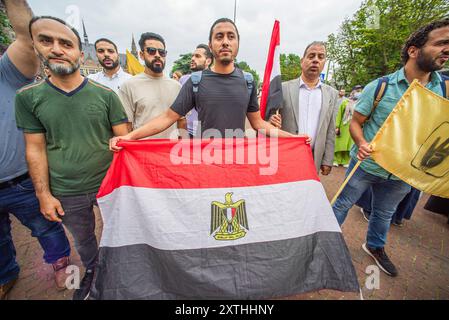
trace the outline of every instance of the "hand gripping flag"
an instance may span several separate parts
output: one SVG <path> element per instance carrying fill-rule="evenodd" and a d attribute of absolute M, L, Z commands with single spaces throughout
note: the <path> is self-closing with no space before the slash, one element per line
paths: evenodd
<path fill-rule="evenodd" d="M 374 151 L 372 157 L 379 165 L 405 182 L 418 189 L 432 195 L 449 198 L 449 100 L 445 99 L 422 86 L 416 79 L 403 96 L 374 139 L 371 144 Z"/>
<path fill-rule="evenodd" d="M 315 170 L 311 150 L 302 138 L 271 140 L 260 138 L 247 140 L 184 140 L 180 141 L 156 140 L 121 143 L 124 149 L 116 155 L 98 194 L 98 201 L 102 214 L 104 225 L 94 285 L 90 294 L 93 299 L 265 299 L 275 297 L 284 297 L 325 288 L 358 293 L 359 287 L 356 274 L 343 236 Z"/>
<path fill-rule="evenodd" d="M 132 75 L 136 75 L 141 73 L 144 72 L 144 68 L 136 58 L 127 50 L 126 51 L 127 63 L 127 67 L 128 73 Z"/>
<path fill-rule="evenodd" d="M 265 70 L 260 105 L 261 115 L 267 121 L 271 111 L 281 107 L 283 97 L 282 94 L 282 84 L 280 62 L 280 22 L 276 20 L 274 26 L 271 39 L 266 67 Z"/>

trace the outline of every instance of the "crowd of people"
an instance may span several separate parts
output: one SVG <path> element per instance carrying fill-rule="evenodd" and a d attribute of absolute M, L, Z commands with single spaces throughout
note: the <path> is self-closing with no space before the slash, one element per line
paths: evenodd
<path fill-rule="evenodd" d="M 327 60 L 326 43 L 316 41 L 307 46 L 301 61 L 302 73 L 299 78 L 282 84 L 283 104 L 264 117 L 260 115 L 256 84 L 251 76 L 234 65 L 239 49 L 240 34 L 234 22 L 226 18 L 218 19 L 210 29 L 209 44 L 199 44 L 193 51 L 189 75 L 174 74 L 172 80 L 164 74 L 167 54 L 165 39 L 160 35 L 150 32 L 142 34 L 139 42 L 141 59 L 145 62 L 145 71 L 133 77 L 121 69 L 116 43 L 104 37 L 95 42 L 96 54 L 104 71 L 85 77 L 80 73 L 80 65 L 83 58 L 82 43 L 77 31 L 60 18 L 46 16 L 34 17 L 26 1 L 2 0 L 17 38 L 0 58 L 1 157 L 0 192 L 0 298 L 4 298 L 18 279 L 20 269 L 11 235 L 10 213 L 31 230 L 44 250 L 44 261 L 54 267 L 57 288 L 65 290 L 66 271 L 70 263 L 70 247 L 63 225 L 70 231 L 86 272 L 73 299 L 87 300 L 94 276 L 98 257 L 98 245 L 95 233 L 95 216 L 96 194 L 112 160 L 112 152 L 120 152 L 119 141 L 155 138 L 202 138 L 210 129 L 226 138 L 230 129 L 237 137 L 244 137 L 247 119 L 253 129 L 280 138 L 304 136 L 312 148 L 316 171 L 329 176 L 334 165 L 347 166 L 350 173 L 358 160 L 364 161 L 332 207 L 340 226 L 345 222 L 349 209 L 362 199 L 364 204 L 360 204 L 369 219 L 367 238 L 363 248 L 387 275 L 398 276 L 398 271 L 385 252 L 386 241 L 391 222 L 400 222 L 407 215 L 400 211 L 413 211 L 420 193 L 370 160 L 370 142 L 414 79 L 439 95 L 443 95 L 441 77 L 438 73 L 449 59 L 449 20 L 438 21 L 425 26 L 409 37 L 402 52 L 403 69 L 367 85 L 354 87 L 349 97 L 321 81 L 320 77 Z M 35 77 L 41 73 L 41 63 L 46 76 L 37 82 Z M 382 93 L 377 89 L 384 83 Z"/>

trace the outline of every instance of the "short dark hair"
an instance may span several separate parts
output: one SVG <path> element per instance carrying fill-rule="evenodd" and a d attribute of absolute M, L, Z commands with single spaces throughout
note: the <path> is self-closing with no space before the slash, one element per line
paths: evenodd
<path fill-rule="evenodd" d="M 323 46 L 327 51 L 326 43 L 322 41 L 315 41 L 311 43 L 306 47 L 306 48 L 304 52 L 303 59 L 306 56 L 307 52 L 311 47 L 316 46 Z"/>
<path fill-rule="evenodd" d="M 97 51 L 97 44 L 100 42 L 106 42 L 113 45 L 117 53 L 118 53 L 118 49 L 115 43 L 112 41 L 106 38 L 101 38 L 97 40 L 94 45 L 94 46 Z"/>
<path fill-rule="evenodd" d="M 82 49 L 82 45 L 81 38 L 77 30 L 73 27 L 67 23 L 63 20 L 59 18 L 51 16 L 35 16 L 37 17 L 33 17 L 29 23 L 29 33 L 32 39 L 32 33 L 31 28 L 32 30 L 32 25 L 36 22 L 43 19 L 48 19 L 56 21 L 68 27 L 76 36 L 78 40 L 78 44 L 81 51 Z"/>
<path fill-rule="evenodd" d="M 155 40 L 160 41 L 163 45 L 165 49 L 166 46 L 163 37 L 158 34 L 150 32 L 149 32 L 141 34 L 141 37 L 139 41 L 139 45 L 142 51 L 143 51 L 145 46 L 145 42 L 148 40 Z"/>
<path fill-rule="evenodd" d="M 209 42 L 212 42 L 213 31 L 216 25 L 220 24 L 221 23 L 231 23 L 234 27 L 236 30 L 238 40 L 240 40 L 240 35 L 237 27 L 233 20 L 226 18 L 221 18 L 217 20 L 213 23 L 213 24 L 210 30 L 209 38 Z"/>
<path fill-rule="evenodd" d="M 196 49 L 204 49 L 205 51 L 205 55 L 207 59 L 211 59 L 211 63 L 213 63 L 214 59 L 213 55 L 209 47 L 205 44 L 199 44 Z"/>
<path fill-rule="evenodd" d="M 403 47 L 401 55 L 401 59 L 404 66 L 408 62 L 409 58 L 408 50 L 413 46 L 419 49 L 425 46 L 429 39 L 429 35 L 432 31 L 449 26 L 449 18 L 446 19 L 435 21 L 422 27 L 412 34 L 408 39 Z"/>

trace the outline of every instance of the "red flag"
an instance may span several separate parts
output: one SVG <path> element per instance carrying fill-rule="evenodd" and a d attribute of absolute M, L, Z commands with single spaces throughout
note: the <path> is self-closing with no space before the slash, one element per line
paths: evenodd
<path fill-rule="evenodd" d="M 266 119 L 272 109 L 278 109 L 281 107 L 282 99 L 282 85 L 280 63 L 280 22 L 276 20 L 273 29 L 268 56 L 264 77 L 260 107 L 262 118 Z"/>

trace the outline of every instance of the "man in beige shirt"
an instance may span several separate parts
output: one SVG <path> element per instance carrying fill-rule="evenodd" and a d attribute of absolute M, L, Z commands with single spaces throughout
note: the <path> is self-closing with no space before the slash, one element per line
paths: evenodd
<path fill-rule="evenodd" d="M 141 50 L 140 56 L 145 62 L 145 69 L 144 73 L 137 75 L 124 83 L 119 90 L 119 95 L 121 99 L 129 120 L 132 126 L 132 130 L 136 130 L 154 118 L 165 112 L 173 103 L 180 92 L 181 86 L 178 82 L 164 75 L 165 61 L 167 53 L 164 40 L 160 35 L 152 33 L 143 33 L 139 42 Z M 177 137 L 176 129 L 176 124 L 161 133 L 151 138 L 155 139 L 165 139 Z"/>

